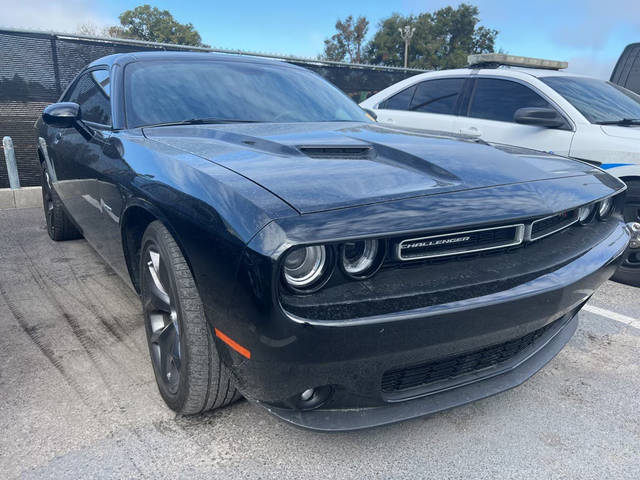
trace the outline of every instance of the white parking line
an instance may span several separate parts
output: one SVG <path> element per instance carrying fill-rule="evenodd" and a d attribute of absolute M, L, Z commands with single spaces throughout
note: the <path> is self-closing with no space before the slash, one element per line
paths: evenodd
<path fill-rule="evenodd" d="M 635 328 L 640 329 L 640 320 L 608 310 L 597 307 L 590 305 L 584 305 L 583 310 L 593 313 L 597 315 L 606 317 L 622 323 L 626 324 Z"/>

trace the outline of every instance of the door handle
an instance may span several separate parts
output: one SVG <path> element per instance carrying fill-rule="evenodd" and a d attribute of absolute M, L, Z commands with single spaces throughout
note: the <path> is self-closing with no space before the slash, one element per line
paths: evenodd
<path fill-rule="evenodd" d="M 474 127 L 471 127 L 467 128 L 461 128 L 458 132 L 462 134 L 474 137 L 481 137 L 482 133 L 478 128 Z"/>

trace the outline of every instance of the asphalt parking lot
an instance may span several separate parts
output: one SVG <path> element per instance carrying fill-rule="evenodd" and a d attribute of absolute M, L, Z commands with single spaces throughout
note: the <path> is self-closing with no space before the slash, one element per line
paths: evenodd
<path fill-rule="evenodd" d="M 517 478 L 640 478 L 640 290 L 608 281 L 582 312 L 580 330 L 557 358 L 525 384 L 509 392 L 433 416 L 370 430 L 336 434 L 315 433 L 291 427 L 244 400 L 223 410 L 196 417 L 178 417 L 165 407 L 157 392 L 148 356 L 139 301 L 83 240 L 55 244 L 48 239 L 41 209 L 0 210 L 0 477 L 7 478 L 149 477 L 154 478 Z"/>

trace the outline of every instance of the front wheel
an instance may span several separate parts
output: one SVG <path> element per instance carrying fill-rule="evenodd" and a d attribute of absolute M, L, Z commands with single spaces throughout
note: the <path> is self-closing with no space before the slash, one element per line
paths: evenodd
<path fill-rule="evenodd" d="M 60 241 L 77 239 L 82 237 L 81 233 L 73 224 L 62 206 L 62 202 L 52 187 L 50 175 L 44 163 L 41 163 L 41 182 L 43 205 L 48 234 L 53 241 Z"/>
<path fill-rule="evenodd" d="M 625 252 L 623 261 L 613 276 L 612 280 L 634 286 L 640 287 L 640 248 L 630 248 Z M 626 199 L 624 209 L 624 216 L 625 222 L 640 222 L 640 180 L 627 180 L 627 186 Z"/>
<path fill-rule="evenodd" d="M 154 221 L 147 228 L 142 239 L 141 266 L 141 291 L 148 344 L 155 376 L 160 393 L 167 405 L 176 412 L 187 415 L 199 413 L 227 405 L 240 397 L 231 378 L 230 372 L 220 360 L 210 328 L 206 320 L 202 303 L 189 267 L 173 237 L 161 222 Z"/>

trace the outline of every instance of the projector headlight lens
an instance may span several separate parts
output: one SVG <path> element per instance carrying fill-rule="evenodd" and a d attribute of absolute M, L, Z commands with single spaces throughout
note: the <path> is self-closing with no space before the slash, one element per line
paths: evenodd
<path fill-rule="evenodd" d="M 598 217 L 601 221 L 602 220 L 609 216 L 612 210 L 613 203 L 612 198 L 609 197 L 601 201 L 598 206 Z"/>
<path fill-rule="evenodd" d="M 362 240 L 346 242 L 340 247 L 340 260 L 341 266 L 346 275 L 350 277 L 360 279 L 368 277 L 372 275 L 377 271 L 381 264 L 385 253 L 384 249 L 384 245 L 381 241 L 373 239 Z"/>
<path fill-rule="evenodd" d="M 296 289 L 303 289 L 311 287 L 322 278 L 325 272 L 327 263 L 327 254 L 325 246 L 311 246 L 296 249 L 287 254 L 284 260 L 283 272 L 286 283 Z"/>
<path fill-rule="evenodd" d="M 580 207 L 578 214 L 578 219 L 580 224 L 584 225 L 590 223 L 593 218 L 593 214 L 595 211 L 596 206 L 594 204 L 588 205 Z"/>

